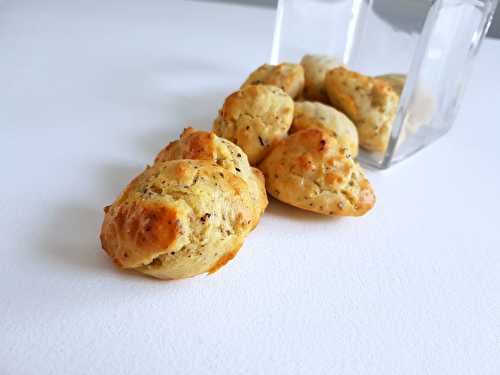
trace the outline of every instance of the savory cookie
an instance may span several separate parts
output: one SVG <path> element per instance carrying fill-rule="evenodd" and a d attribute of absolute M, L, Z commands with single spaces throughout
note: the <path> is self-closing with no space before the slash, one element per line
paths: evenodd
<path fill-rule="evenodd" d="M 329 103 L 329 101 L 324 85 L 325 76 L 328 71 L 334 68 L 342 65 L 342 63 L 337 59 L 333 57 L 325 55 L 306 55 L 301 59 L 301 64 L 304 70 L 305 80 L 304 90 L 302 95 L 304 99 L 314 101 L 320 101 L 325 103 Z"/>
<path fill-rule="evenodd" d="M 304 71 L 302 66 L 298 64 L 284 63 L 277 65 L 271 65 L 265 64 L 261 66 L 253 72 L 252 72 L 240 88 L 243 88 L 249 85 L 260 84 L 265 84 L 277 86 L 283 90 L 293 98 L 297 97 L 301 94 L 304 87 Z"/>
<path fill-rule="evenodd" d="M 395 91 L 400 97 L 403 90 L 404 86 L 406 82 L 406 75 L 402 74 L 385 74 L 387 75 L 383 75 L 377 76 L 374 78 L 382 80 L 390 84 L 394 91 Z"/>
<path fill-rule="evenodd" d="M 116 264 L 124 268 L 132 269 L 162 279 L 176 279 L 189 277 L 208 272 L 214 272 L 225 264 L 235 256 L 247 235 L 258 223 L 260 216 L 260 210 L 254 206 L 252 196 L 247 183 L 243 178 L 213 161 L 199 160 L 175 160 L 155 163 L 134 179 L 112 205 L 105 208 L 105 216 L 101 231 L 101 241 L 103 249 L 111 256 Z"/>
<path fill-rule="evenodd" d="M 267 191 L 275 198 L 296 207 L 326 215 L 355 216 L 363 215 L 375 205 L 375 196 L 371 186 L 360 167 L 339 145 L 336 139 L 330 136 L 326 131 L 314 127 L 296 132 L 278 144 L 261 164 L 260 169 L 264 172 Z"/>
<path fill-rule="evenodd" d="M 218 137 L 215 133 L 211 132 L 196 130 L 192 128 L 186 128 L 181 135 L 180 139 L 172 142 L 159 152 L 155 159 L 155 163 L 173 160 L 188 159 L 207 160 L 216 162 L 220 166 L 234 173 L 243 178 L 248 182 L 253 198 L 253 204 L 263 213 L 268 203 L 262 172 L 256 168 L 250 166 L 246 155 L 240 147 L 223 138 Z"/>
<path fill-rule="evenodd" d="M 251 165 L 255 165 L 263 159 L 276 143 L 285 138 L 291 125 L 293 118 L 294 103 L 290 96 L 278 87 L 270 85 L 249 85 L 227 97 L 219 114 L 213 125 L 213 130 L 218 136 L 223 137 L 240 146 L 247 155 Z"/>
<path fill-rule="evenodd" d="M 404 119 L 400 132 L 397 147 L 419 130 L 423 126 L 431 122 L 436 110 L 436 102 L 432 96 L 430 91 L 426 90 L 417 83 L 413 90 L 409 99 L 407 115 Z M 388 74 L 375 77 L 390 84 L 400 97 L 406 81 L 406 75 L 400 74 Z"/>
<path fill-rule="evenodd" d="M 325 85 L 331 104 L 346 114 L 357 126 L 360 146 L 370 151 L 385 151 L 388 145 L 393 122 L 397 111 L 399 97 L 390 84 L 382 80 L 370 77 L 339 67 L 329 71 L 325 78 Z"/>
<path fill-rule="evenodd" d="M 357 156 L 358 152 L 358 135 L 356 127 L 346 115 L 332 107 L 319 102 L 304 101 L 295 103 L 294 112 L 294 117 L 290 133 L 309 128 L 319 128 L 325 130 L 338 141 L 340 147 L 346 147 L 353 158 Z"/>

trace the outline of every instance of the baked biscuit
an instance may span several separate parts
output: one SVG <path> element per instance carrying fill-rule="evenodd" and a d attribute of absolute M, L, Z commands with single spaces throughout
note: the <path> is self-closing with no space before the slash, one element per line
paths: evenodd
<path fill-rule="evenodd" d="M 397 111 L 399 96 L 387 82 L 367 76 L 339 67 L 329 71 L 325 78 L 325 85 L 331 104 L 344 113 L 354 122 L 358 130 L 360 147 L 370 151 L 385 151 L 388 145 L 393 122 Z"/>
<path fill-rule="evenodd" d="M 404 86 L 406 82 L 406 75 L 402 74 L 385 74 L 387 75 L 382 75 L 374 77 L 377 79 L 380 79 L 390 84 L 394 91 L 399 95 L 400 97 L 403 90 Z"/>
<path fill-rule="evenodd" d="M 111 256 L 116 264 L 124 268 L 132 269 L 162 279 L 177 279 L 189 277 L 208 272 L 213 273 L 234 257 L 243 243 L 246 236 L 256 225 L 260 217 L 259 209 L 254 206 L 248 184 L 244 179 L 213 161 L 199 160 L 176 160 L 155 163 L 134 179 L 113 204 L 105 209 L 105 216 L 101 231 L 101 241 L 103 249 Z"/>
<path fill-rule="evenodd" d="M 431 122 L 433 116 L 436 110 L 436 102 L 429 92 L 417 83 L 411 94 L 407 108 L 407 114 L 404 119 L 396 147 L 397 147 L 419 130 L 423 126 Z M 400 74 L 388 74 L 375 77 L 385 81 L 390 84 L 400 97 L 406 81 L 406 75 Z"/>
<path fill-rule="evenodd" d="M 342 65 L 341 61 L 333 57 L 325 55 L 306 55 L 301 59 L 301 64 L 304 70 L 305 82 L 303 93 L 302 95 L 304 99 L 314 101 L 320 101 L 325 103 L 329 103 L 329 101 L 324 85 L 325 76 L 328 71 Z"/>
<path fill-rule="evenodd" d="M 337 140 L 340 146 L 347 148 L 353 158 L 357 156 L 358 152 L 358 136 L 356 128 L 352 122 L 346 115 L 330 106 L 317 102 L 303 101 L 305 102 L 296 102 L 294 108 L 294 117 L 290 133 L 309 128 L 319 128 L 326 131 Z"/>
<path fill-rule="evenodd" d="M 301 94 L 304 87 L 304 71 L 302 66 L 298 64 L 283 63 L 278 65 L 272 65 L 264 64 L 251 73 L 241 87 L 243 88 L 249 85 L 262 84 L 274 85 L 280 88 L 293 98 L 297 97 Z"/>
<path fill-rule="evenodd" d="M 364 214 L 374 206 L 375 196 L 371 186 L 359 165 L 346 153 L 344 148 L 340 147 L 336 139 L 330 136 L 326 131 L 314 127 L 296 132 L 278 144 L 261 164 L 260 168 L 264 173 L 267 191 L 275 198 L 296 207 L 326 215 L 359 216 Z"/>
<path fill-rule="evenodd" d="M 246 154 L 251 165 L 255 165 L 261 161 L 278 141 L 285 138 L 292 123 L 294 103 L 290 96 L 278 87 L 270 85 L 249 85 L 227 97 L 219 114 L 213 125 L 213 131 L 219 136 L 225 138 L 241 147 Z"/>
<path fill-rule="evenodd" d="M 159 152 L 155 159 L 155 163 L 173 160 L 186 159 L 208 160 L 216 162 L 219 165 L 245 179 L 249 184 L 249 188 L 254 198 L 254 205 L 263 213 L 268 203 L 262 172 L 256 168 L 250 167 L 246 154 L 238 146 L 223 138 L 218 137 L 215 133 L 211 132 L 196 130 L 192 128 L 186 128 L 181 135 L 180 139 L 172 142 Z"/>

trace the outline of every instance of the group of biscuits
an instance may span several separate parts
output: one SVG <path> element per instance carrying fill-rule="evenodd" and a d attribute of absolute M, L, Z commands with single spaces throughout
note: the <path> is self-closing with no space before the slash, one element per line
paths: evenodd
<path fill-rule="evenodd" d="M 162 279 L 178 279 L 216 271 L 235 256 L 247 236 L 257 225 L 268 203 L 267 193 L 281 201 L 302 209 L 333 216 L 361 216 L 375 205 L 375 193 L 355 158 L 358 153 L 358 146 L 370 151 L 384 151 L 387 145 L 404 78 L 397 76 L 373 78 L 348 70 L 331 57 L 307 54 L 299 64 L 263 65 L 251 74 L 238 91 L 227 97 L 214 122 L 212 132 L 185 129 L 178 140 L 172 142 L 156 156 L 154 163 L 133 179 L 113 204 L 106 207 L 100 236 L 102 247 L 119 267 L 135 270 Z"/>

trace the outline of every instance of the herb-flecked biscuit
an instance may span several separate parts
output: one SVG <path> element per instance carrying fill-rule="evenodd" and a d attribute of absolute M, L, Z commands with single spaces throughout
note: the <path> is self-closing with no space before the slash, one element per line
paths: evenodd
<path fill-rule="evenodd" d="M 346 114 L 357 126 L 360 146 L 368 151 L 385 151 L 388 145 L 393 122 L 395 117 L 399 101 L 399 96 L 394 90 L 391 85 L 383 80 L 372 78 L 340 67 L 331 70 L 326 74 L 325 85 L 331 104 L 338 109 Z"/>
<path fill-rule="evenodd" d="M 193 129 L 194 128 L 186 128 L 182 133 L 179 140 L 174 141 L 170 143 L 162 150 L 158 154 L 155 159 L 155 163 L 173 160 L 186 159 L 208 160 L 213 161 L 224 168 L 236 174 L 244 179 L 248 182 L 254 200 L 253 204 L 263 213 L 268 203 L 262 172 L 256 168 L 250 166 L 246 155 L 241 148 L 226 139 L 218 137 L 215 133 Z"/>
<path fill-rule="evenodd" d="M 404 86 L 406 82 L 406 75 L 402 74 L 386 74 L 384 75 L 376 76 L 375 79 L 380 79 L 390 84 L 394 91 L 395 91 L 400 97 L 403 90 Z"/>
<path fill-rule="evenodd" d="M 257 225 L 260 217 L 260 210 L 254 206 L 252 196 L 247 183 L 243 178 L 212 161 L 200 160 L 174 160 L 156 163 L 149 167 L 132 181 L 113 204 L 105 208 L 105 216 L 101 231 L 101 241 L 103 249 L 111 256 L 116 264 L 124 268 L 132 269 L 162 279 L 177 279 L 189 277 L 208 272 L 215 272 L 235 256 L 249 232 Z"/>
<path fill-rule="evenodd" d="M 339 145 L 336 139 L 330 136 L 326 131 L 314 127 L 296 132 L 283 141 L 273 149 L 267 158 L 261 163 L 260 168 L 264 173 L 267 191 L 275 198 L 296 207 L 325 215 L 354 216 L 359 216 L 364 214 L 375 205 L 375 195 L 369 182 L 365 177 L 361 167 Z"/>
<path fill-rule="evenodd" d="M 297 97 L 301 94 L 304 87 L 304 70 L 302 66 L 298 64 L 283 63 L 278 65 L 274 65 L 264 64 L 251 73 L 241 87 L 242 88 L 249 85 L 262 84 L 274 85 L 280 88 L 293 98 Z"/>
<path fill-rule="evenodd" d="M 304 69 L 305 83 L 303 93 L 302 95 L 304 99 L 312 101 L 320 101 L 325 103 L 329 103 L 329 101 L 324 84 L 325 77 L 327 72 L 332 69 L 342 65 L 341 61 L 333 57 L 325 55 L 306 55 L 301 59 L 301 64 Z"/>
<path fill-rule="evenodd" d="M 292 133 L 309 128 L 319 128 L 326 131 L 337 140 L 340 146 L 347 148 L 352 157 L 356 157 L 358 153 L 358 135 L 356 127 L 346 115 L 332 107 L 319 102 L 304 101 L 295 103 L 294 112 L 294 118 L 290 132 Z"/>
<path fill-rule="evenodd" d="M 227 97 L 219 114 L 213 125 L 213 131 L 219 136 L 227 139 L 241 147 L 246 154 L 251 165 L 255 165 L 263 159 L 277 142 L 286 137 L 293 119 L 294 102 L 291 97 L 278 87 L 270 85 L 250 85 L 243 88 Z"/>

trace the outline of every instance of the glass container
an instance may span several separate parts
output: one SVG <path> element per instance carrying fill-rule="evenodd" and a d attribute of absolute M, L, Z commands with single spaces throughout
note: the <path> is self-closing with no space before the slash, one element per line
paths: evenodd
<path fill-rule="evenodd" d="M 486 33 L 498 0 L 279 0 L 278 4 L 271 59 L 272 64 L 283 62 L 299 62 L 305 54 L 330 55 L 339 59 L 350 69 L 369 76 L 377 76 L 387 74 L 402 74 L 406 76 L 386 150 L 375 152 L 362 151 L 358 158 L 363 164 L 382 169 L 386 168 L 404 159 L 433 142 L 449 130 L 456 116 L 473 60 Z"/>

